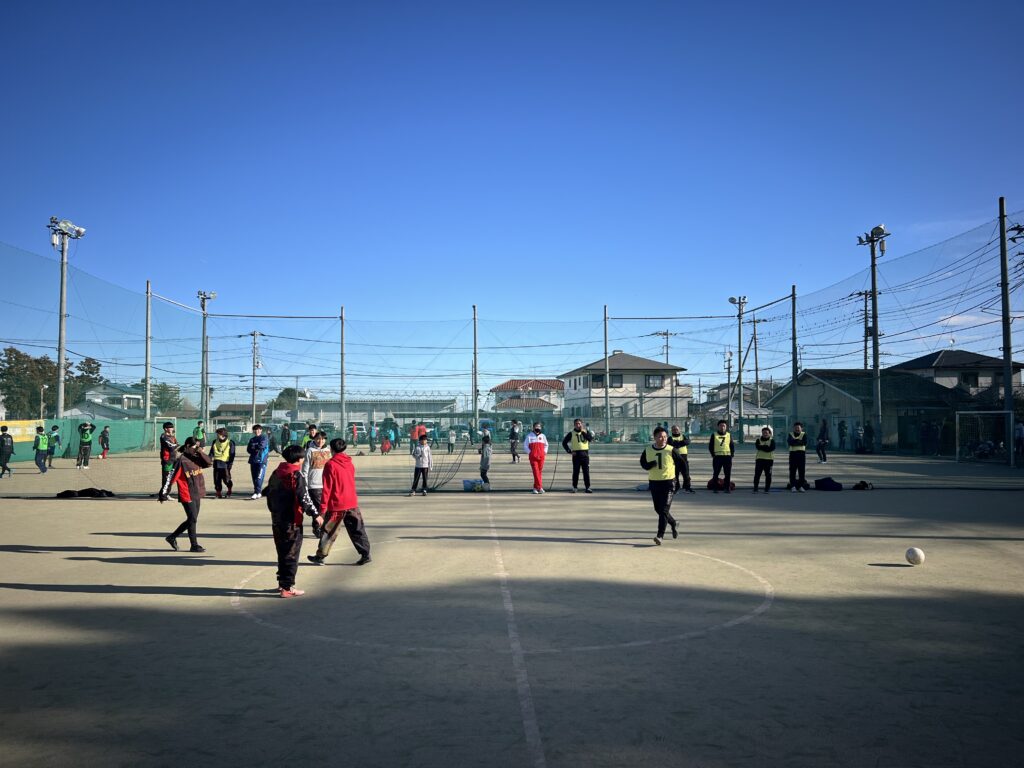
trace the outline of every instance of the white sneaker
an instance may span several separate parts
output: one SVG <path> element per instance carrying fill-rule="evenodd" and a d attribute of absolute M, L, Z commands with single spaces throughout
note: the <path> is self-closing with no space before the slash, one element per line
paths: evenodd
<path fill-rule="evenodd" d="M 574 494 L 576 494 L 578 491 L 579 490 L 575 487 L 573 487 L 571 492 Z"/>
<path fill-rule="evenodd" d="M 254 500 L 261 498 L 261 495 L 257 493 L 255 493 L 250 497 L 253 501 Z"/>
<path fill-rule="evenodd" d="M 797 489 L 798 493 L 804 493 L 804 489 L 802 487 Z"/>
<path fill-rule="evenodd" d="M 541 493 L 541 491 L 537 489 L 533 489 L 532 492 L 533 494 L 537 494 Z"/>
<path fill-rule="evenodd" d="M 540 488 L 538 492 L 541 494 L 547 493 L 546 492 L 544 488 Z"/>
<path fill-rule="evenodd" d="M 797 491 L 798 490 L 794 487 L 791 487 L 790 490 L 791 493 L 796 493 Z"/>
<path fill-rule="evenodd" d="M 427 491 L 426 489 L 422 489 L 420 493 L 421 496 L 425 496 L 427 495 Z"/>

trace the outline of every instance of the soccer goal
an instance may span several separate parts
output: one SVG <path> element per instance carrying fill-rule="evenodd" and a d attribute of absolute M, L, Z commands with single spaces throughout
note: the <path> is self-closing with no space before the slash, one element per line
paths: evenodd
<path fill-rule="evenodd" d="M 1013 446 L 1010 437 L 1013 432 L 1013 413 L 1005 411 L 962 411 L 956 413 L 956 456 L 958 462 L 976 462 L 1009 463 Z"/>

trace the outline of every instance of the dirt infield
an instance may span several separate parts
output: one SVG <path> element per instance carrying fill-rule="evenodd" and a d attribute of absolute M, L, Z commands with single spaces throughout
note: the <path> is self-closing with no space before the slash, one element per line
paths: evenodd
<path fill-rule="evenodd" d="M 52 493 L 81 474 L 71 470 L 0 481 L 2 657 L 1 765 L 233 766 L 336 763 L 376 766 L 988 766 L 1016 764 L 1024 750 L 1021 709 L 1024 555 L 1020 491 L 958 492 L 968 478 L 982 487 L 1017 487 L 1018 474 L 940 462 L 890 460 L 887 473 L 862 457 L 828 465 L 843 481 L 872 470 L 876 485 L 937 490 L 751 495 L 680 494 L 672 510 L 681 520 L 680 539 L 653 545 L 655 519 L 648 494 L 631 490 L 644 476 L 630 456 L 595 466 L 594 494 L 528 494 L 525 465 L 495 465 L 495 494 L 443 493 L 413 498 L 379 492 L 363 499 L 374 562 L 359 568 L 349 543 L 340 539 L 326 567 L 300 566 L 298 584 L 308 595 L 291 601 L 277 598 L 268 515 L 262 501 L 204 500 L 199 527 L 205 555 L 171 551 L 161 538 L 181 520 L 180 506 L 141 499 L 61 501 L 13 496 Z M 89 485 L 145 494 L 156 461 L 128 458 L 91 469 Z M 406 468 L 359 466 L 372 484 Z M 911 569 L 902 558 L 909 545 L 925 549 L 926 563 Z M 568 462 L 561 463 L 554 486 L 566 488 Z"/>

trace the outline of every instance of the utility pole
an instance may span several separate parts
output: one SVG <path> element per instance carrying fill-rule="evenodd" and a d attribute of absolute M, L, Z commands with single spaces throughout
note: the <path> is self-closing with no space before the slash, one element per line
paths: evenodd
<path fill-rule="evenodd" d="M 676 413 L 676 377 L 674 373 L 671 373 L 670 388 L 670 417 L 675 419 Z M 666 329 L 665 331 L 654 332 L 652 335 L 664 336 L 664 353 L 666 366 L 670 364 L 669 360 L 670 350 L 669 343 L 670 331 Z"/>
<path fill-rule="evenodd" d="M 256 412 L 257 384 L 256 374 L 257 368 L 261 366 L 258 356 L 258 340 L 259 332 L 254 330 L 249 335 L 253 337 L 252 346 L 252 382 L 251 405 L 251 418 L 250 427 L 257 423 Z"/>
<path fill-rule="evenodd" d="M 604 404 L 605 426 L 605 435 L 610 440 L 610 367 L 608 347 L 608 304 L 604 305 Z"/>
<path fill-rule="evenodd" d="M 51 244 L 55 250 L 59 248 L 60 256 L 60 281 L 57 365 L 57 387 L 56 418 L 63 418 L 64 412 L 65 389 L 67 296 L 68 239 L 80 239 L 85 233 L 85 229 L 75 225 L 67 219 L 59 220 L 54 216 L 50 218 L 48 228 L 51 233 Z"/>
<path fill-rule="evenodd" d="M 757 324 L 765 320 L 757 320 L 755 315 L 752 320 L 753 326 L 753 345 L 754 351 L 755 373 L 756 404 L 759 409 L 761 406 L 761 392 L 759 382 L 759 366 L 758 353 L 757 330 Z"/>
<path fill-rule="evenodd" d="M 472 399 L 474 418 L 472 429 L 479 431 L 479 409 L 478 398 L 479 394 L 478 383 L 478 326 L 477 305 L 472 305 L 473 317 L 473 351 L 472 374 Z"/>
<path fill-rule="evenodd" d="M 864 340 L 863 351 L 863 366 L 864 370 L 868 370 L 869 366 L 868 347 L 868 341 L 870 337 L 870 332 L 868 308 L 868 300 L 870 293 L 869 291 L 859 291 L 854 294 L 863 297 Z"/>
<path fill-rule="evenodd" d="M 743 314 L 745 305 L 747 300 L 745 296 L 729 297 L 729 302 L 737 306 L 737 316 L 738 320 L 737 331 L 737 380 L 738 414 L 737 420 L 739 431 L 738 442 L 742 444 L 744 440 L 743 415 L 743 401 L 744 397 L 742 381 L 743 360 L 742 333 Z"/>
<path fill-rule="evenodd" d="M 209 391 L 208 387 L 209 371 L 207 323 L 208 314 L 206 305 L 207 301 L 216 299 L 216 292 L 197 291 L 197 298 L 199 298 L 202 316 L 202 344 L 201 375 L 200 417 L 207 424 L 209 420 Z"/>
<path fill-rule="evenodd" d="M 339 404 L 339 427 L 344 435 L 347 428 L 347 415 L 345 393 L 345 308 L 343 304 L 340 308 L 340 343 L 341 347 L 340 356 L 340 381 Z"/>
<path fill-rule="evenodd" d="M 878 298 L 877 283 L 877 255 L 885 255 L 885 238 L 892 234 L 885 229 L 884 224 L 880 224 L 864 235 L 858 237 L 858 245 L 870 245 L 871 271 L 872 318 L 873 380 L 874 417 L 875 435 L 873 450 L 877 453 L 881 453 L 882 443 L 882 412 L 880 367 Z"/>
<path fill-rule="evenodd" d="M 728 349 L 724 354 L 727 372 L 727 386 L 726 409 L 726 417 L 731 427 L 732 415 L 731 407 L 732 389 L 731 368 L 732 352 Z"/>
<path fill-rule="evenodd" d="M 1013 430 L 1014 407 L 1013 388 L 1012 346 L 1009 289 L 1008 250 L 1007 244 L 1005 198 L 1000 196 L 999 203 L 1001 294 L 1002 324 L 1003 382 L 1004 408 L 1007 412 L 1005 437 L 1004 442 L 1008 448 L 1009 463 L 1012 468 L 1015 464 Z"/>
<path fill-rule="evenodd" d="M 151 281 L 146 280 L 146 317 L 145 322 L 146 326 L 145 355 L 145 371 L 144 375 L 145 397 L 145 420 L 151 419 L 151 367 L 152 319 L 151 315 L 152 301 Z"/>
<path fill-rule="evenodd" d="M 791 287 L 791 373 L 792 377 L 791 384 L 791 409 L 792 413 L 791 418 L 790 428 L 792 428 L 793 423 L 798 420 L 798 372 L 797 323 L 796 319 L 797 305 L 797 295 L 795 283 Z"/>

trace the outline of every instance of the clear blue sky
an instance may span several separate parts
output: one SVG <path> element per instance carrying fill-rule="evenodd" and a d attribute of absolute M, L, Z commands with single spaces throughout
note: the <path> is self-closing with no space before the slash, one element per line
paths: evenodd
<path fill-rule="evenodd" d="M 488 318 L 599 319 L 604 302 L 617 314 L 670 313 L 728 313 L 731 292 L 766 301 L 788 291 L 791 282 L 811 291 L 865 266 L 868 254 L 854 245 L 854 236 L 883 220 L 893 232 L 890 255 L 910 252 L 994 217 L 999 194 L 1013 210 L 1024 207 L 1019 135 L 1024 122 L 1020 54 L 1024 7 L 1020 2 L 848 3 L 523 2 L 519 3 L 34 3 L 6 2 L 0 42 L 3 88 L 0 242 L 47 254 L 46 221 L 54 213 L 89 228 L 73 255 L 76 267 L 137 291 L 150 279 L 161 294 L 191 302 L 198 288 L 218 290 L 217 311 L 246 311 L 259 291 L 262 311 L 286 311 L 286 296 L 322 295 L 328 314 L 344 303 L 351 318 L 380 317 L 382 293 L 391 297 L 391 318 L 464 318 L 475 301 Z"/>

